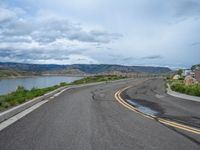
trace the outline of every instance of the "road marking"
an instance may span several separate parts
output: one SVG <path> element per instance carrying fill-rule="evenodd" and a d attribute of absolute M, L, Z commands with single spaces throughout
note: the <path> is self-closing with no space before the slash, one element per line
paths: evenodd
<path fill-rule="evenodd" d="M 200 129 L 192 127 L 179 123 L 165 119 L 160 118 L 155 116 L 147 115 L 141 112 L 135 107 L 126 102 L 121 96 L 121 93 L 133 86 L 129 86 L 127 87 L 126 87 L 120 90 L 115 93 L 115 99 L 122 105 L 132 111 L 145 117 L 149 119 L 154 120 L 166 125 L 171 126 L 176 128 L 181 129 L 185 131 L 192 132 L 190 133 L 200 134 Z"/>
<path fill-rule="evenodd" d="M 58 96 L 62 93 L 68 89 L 65 89 L 63 90 L 58 93 L 57 93 L 49 98 L 40 102 L 39 102 L 25 110 L 6 120 L 0 123 L 0 131 L 1 131 L 15 122 L 27 115 L 33 111 L 49 101 L 50 100 Z"/>
<path fill-rule="evenodd" d="M 158 118 L 158 120 L 159 122 L 164 124 L 167 125 L 175 127 L 183 130 L 197 134 L 200 134 L 200 130 L 196 128 L 188 126 L 178 123 L 177 123 L 173 121 L 166 120 L 161 118 Z"/>
<path fill-rule="evenodd" d="M 57 97 L 58 96 L 63 93 L 63 92 L 67 90 L 68 89 L 64 89 L 54 95 L 53 98 Z"/>
<path fill-rule="evenodd" d="M 48 103 L 48 100 L 44 100 L 40 102 L 21 112 L 5 121 L 4 120 L 1 124 L 0 122 L 0 131 L 12 124 L 25 116 L 34 110 L 38 108 L 42 105 L 46 103 L 47 101 Z"/>

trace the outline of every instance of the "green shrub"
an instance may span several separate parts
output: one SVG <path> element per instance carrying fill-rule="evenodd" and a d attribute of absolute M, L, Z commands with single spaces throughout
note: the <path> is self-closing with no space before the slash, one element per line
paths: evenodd
<path fill-rule="evenodd" d="M 6 95 L 2 96 L 0 96 L 0 111 L 4 110 L 10 107 L 15 106 L 19 104 L 23 103 L 36 97 L 37 97 L 41 96 L 58 88 L 61 87 L 69 85 L 83 84 L 86 83 L 100 82 L 104 81 L 115 80 L 124 79 L 125 77 L 111 75 L 109 76 L 100 75 L 98 76 L 93 76 L 84 78 L 73 82 L 69 84 L 62 82 L 58 85 L 57 85 L 50 87 L 39 89 L 35 87 L 34 87 L 30 90 L 25 89 L 23 86 L 18 86 L 15 92 L 12 92 Z"/>
<path fill-rule="evenodd" d="M 18 86 L 16 90 L 16 92 L 25 92 L 27 90 L 22 86 Z"/>
<path fill-rule="evenodd" d="M 61 81 L 60 86 L 67 86 L 67 83 L 66 82 L 62 82 Z"/>
<path fill-rule="evenodd" d="M 23 103 L 36 97 L 42 96 L 43 95 L 60 87 L 64 86 L 68 85 L 67 84 L 63 82 L 58 85 L 57 85 L 50 87 L 39 89 L 38 89 L 35 87 L 34 87 L 30 90 L 25 89 L 23 86 L 18 86 L 16 90 L 17 91 L 15 91 L 3 96 L 0 96 L 0 111 L 1 111 L 10 107 L 15 106 L 19 104 Z"/>
<path fill-rule="evenodd" d="M 183 83 L 171 83 L 171 89 L 174 91 L 181 92 L 179 93 L 184 93 L 190 95 L 196 96 L 200 96 L 200 85 L 199 84 L 191 85 L 188 86 Z"/>

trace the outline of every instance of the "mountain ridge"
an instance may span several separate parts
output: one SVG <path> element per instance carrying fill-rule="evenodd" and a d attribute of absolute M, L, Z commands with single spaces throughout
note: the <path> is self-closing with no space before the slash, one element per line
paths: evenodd
<path fill-rule="evenodd" d="M 156 74 L 160 74 L 167 73 L 171 71 L 171 69 L 166 67 L 143 66 L 129 66 L 113 64 L 74 64 L 68 65 L 48 64 L 28 64 L 24 63 L 6 62 L 0 62 L 0 70 L 13 70 L 17 72 L 24 72 L 38 74 L 48 73 L 49 74 L 58 72 L 59 73 L 64 74 L 68 72 L 73 74 L 77 73 L 84 74 L 99 74 L 108 72 L 112 72 L 131 73 L 139 73 Z"/>

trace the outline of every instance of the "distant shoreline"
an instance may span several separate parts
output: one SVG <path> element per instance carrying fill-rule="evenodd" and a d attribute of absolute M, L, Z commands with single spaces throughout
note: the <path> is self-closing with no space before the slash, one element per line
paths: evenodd
<path fill-rule="evenodd" d="M 0 77 L 0 80 L 5 79 L 15 79 L 26 78 L 41 77 L 57 76 L 61 76 L 72 77 L 86 77 L 91 75 L 81 75 L 67 74 L 66 75 L 60 74 L 43 74 L 41 75 L 33 75 L 19 76 L 14 76 Z"/>

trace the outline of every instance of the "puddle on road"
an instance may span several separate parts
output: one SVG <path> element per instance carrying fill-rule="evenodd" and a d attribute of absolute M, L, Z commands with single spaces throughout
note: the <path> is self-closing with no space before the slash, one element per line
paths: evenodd
<path fill-rule="evenodd" d="M 158 115 L 159 113 L 159 112 L 152 109 L 148 107 L 142 105 L 137 102 L 135 101 L 137 100 L 131 100 L 133 99 L 129 100 L 131 99 L 126 99 L 127 102 L 134 106 L 141 112 L 147 115 L 154 116 Z"/>

